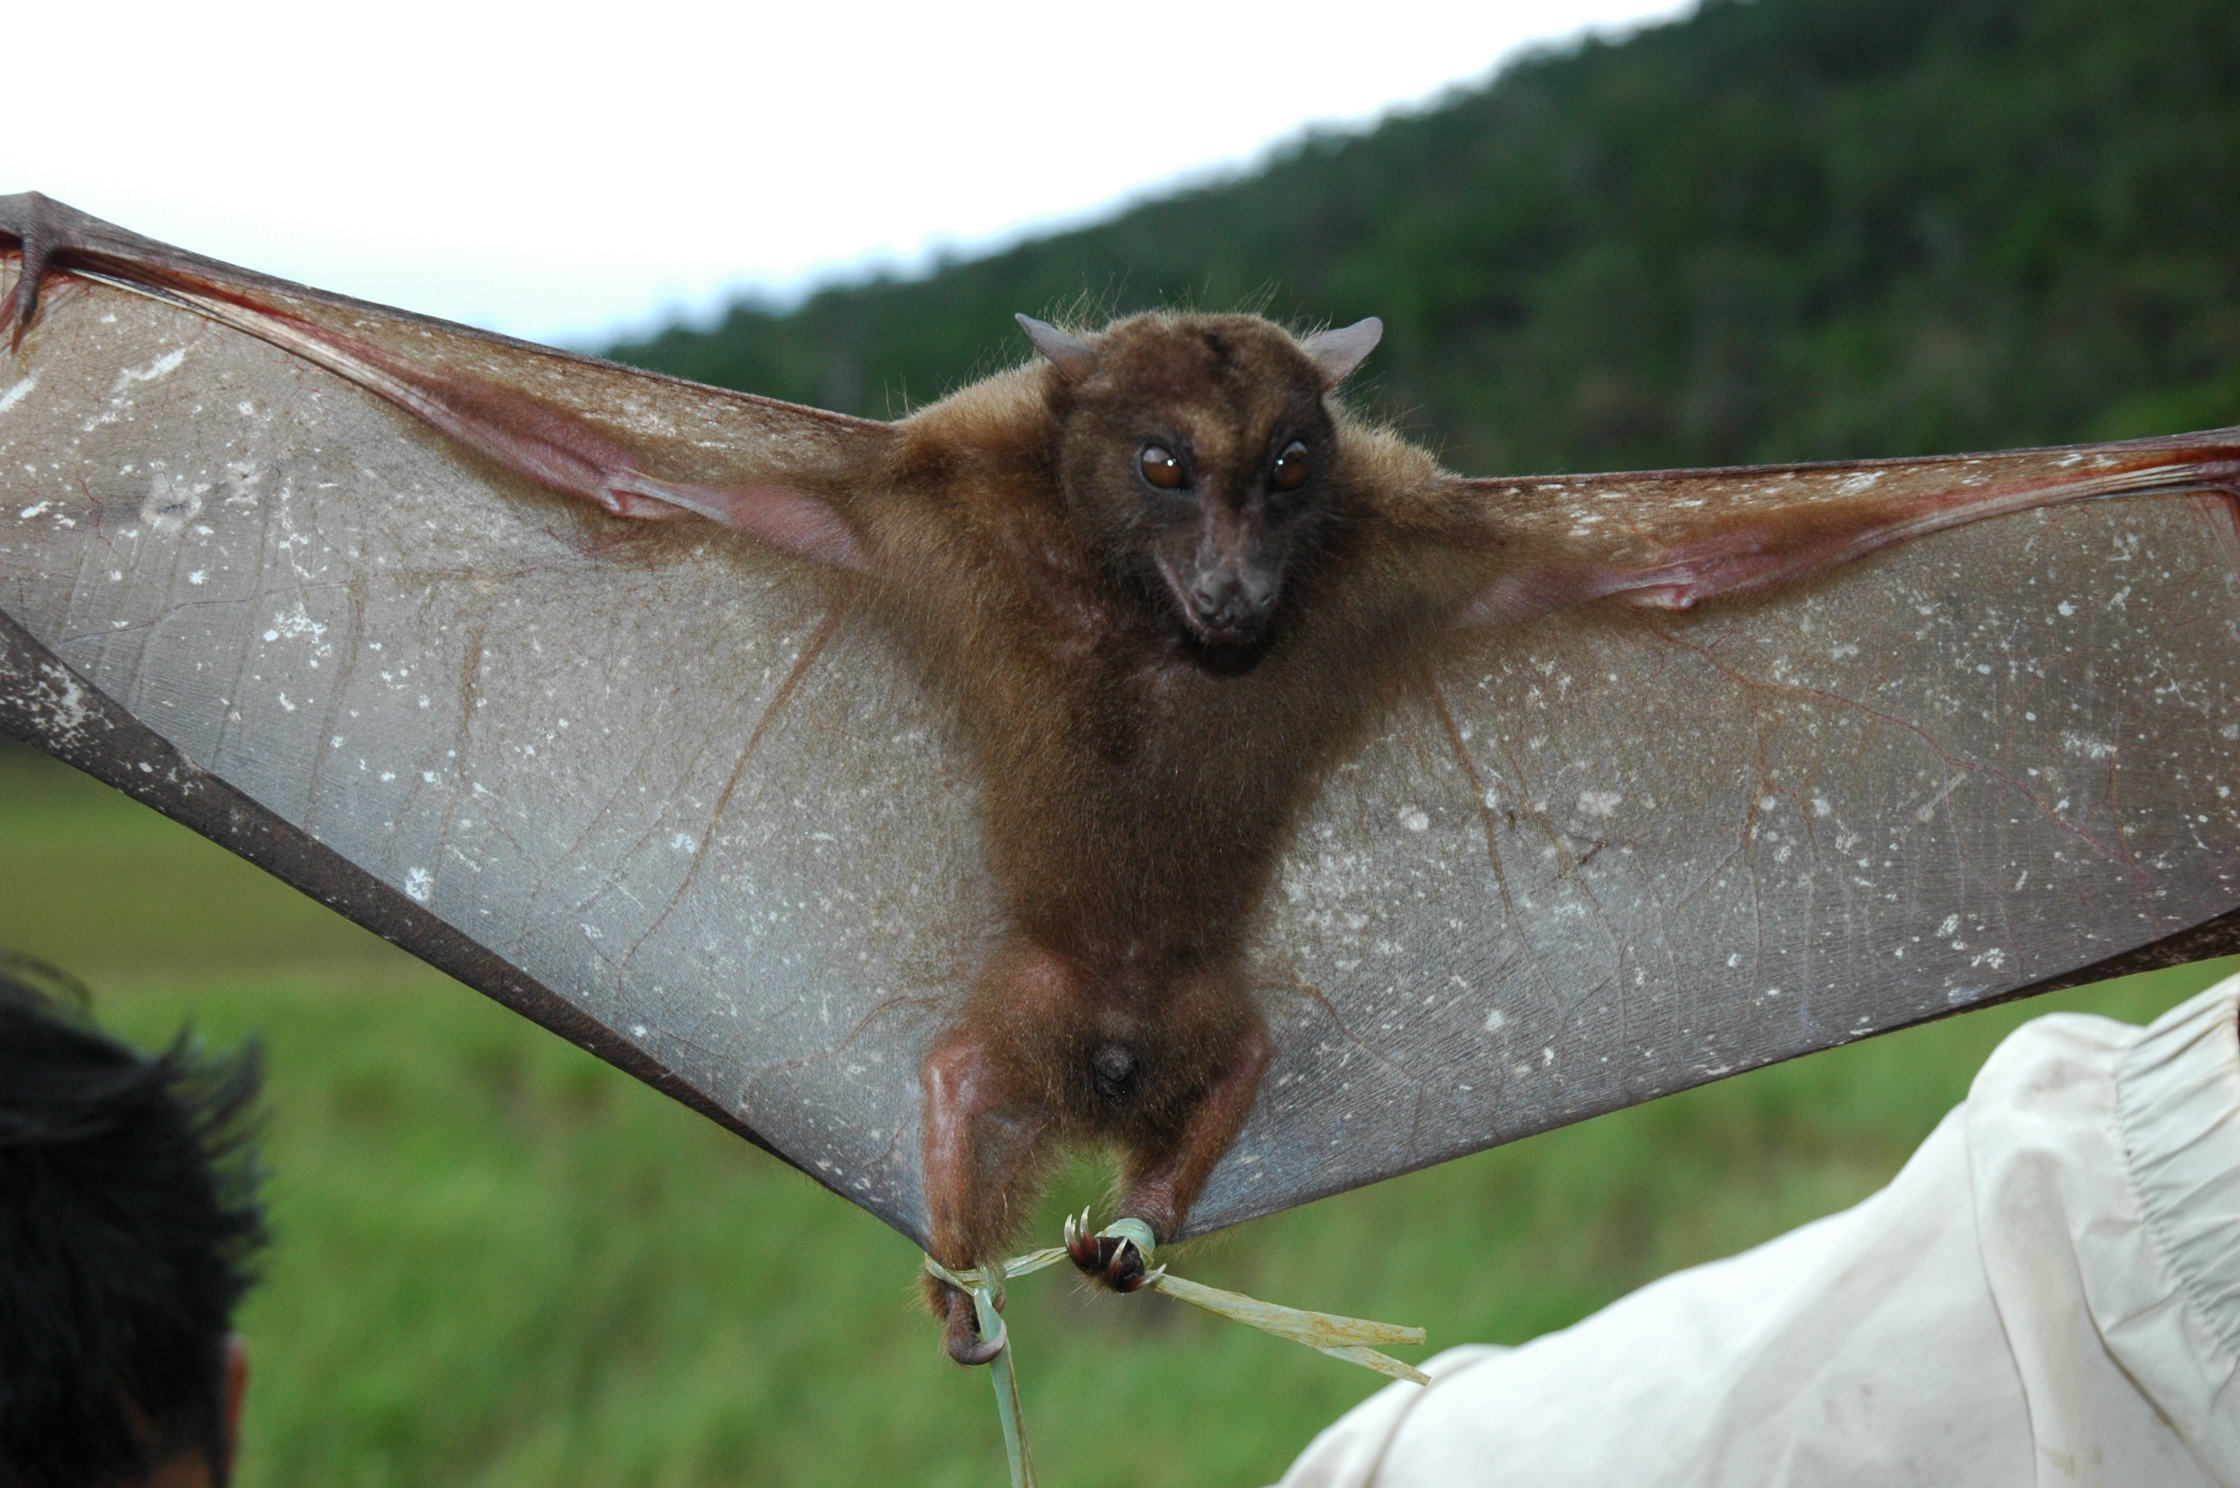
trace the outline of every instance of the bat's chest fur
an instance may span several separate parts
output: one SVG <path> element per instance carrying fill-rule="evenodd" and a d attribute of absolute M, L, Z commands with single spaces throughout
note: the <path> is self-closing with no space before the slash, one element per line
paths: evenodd
<path fill-rule="evenodd" d="M 982 779 L 993 873 L 1012 925 L 1081 966 L 1108 1002 L 1130 1000 L 1120 989 L 1233 966 L 1301 808 L 1319 784 L 1336 743 L 1356 732 L 1350 716 L 1374 690 L 1359 687 L 1345 653 L 1306 629 L 1281 632 L 1252 666 L 1210 665 L 1173 618 L 1108 582 L 1035 573 L 1030 581 L 1012 577 L 996 601 L 951 620 L 959 722 Z"/>

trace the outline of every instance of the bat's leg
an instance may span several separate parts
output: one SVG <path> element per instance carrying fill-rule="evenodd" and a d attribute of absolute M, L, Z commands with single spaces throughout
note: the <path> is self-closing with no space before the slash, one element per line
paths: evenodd
<path fill-rule="evenodd" d="M 932 1254 L 944 1265 L 959 1270 L 996 1258 L 1012 1227 L 1011 1202 L 1034 1178 L 1051 1124 L 1049 1110 L 1021 1088 L 1014 1068 L 988 1039 L 962 1029 L 944 1038 L 925 1059 L 926 1123 L 924 1174 Z M 952 1358 L 964 1365 L 987 1364 L 998 1351 L 980 1337 L 972 1298 L 955 1288 L 928 1276 L 928 1300 L 945 1322 L 944 1342 Z"/>
<path fill-rule="evenodd" d="M 1156 1244 L 1172 1239 L 1214 1166 L 1231 1145 L 1251 1109 L 1272 1046 L 1264 1026 L 1255 1018 L 1240 1034 L 1175 1140 L 1149 1152 L 1137 1150 L 1128 1163 L 1118 1217 L 1142 1219 L 1150 1226 Z M 1068 1245 L 1073 1262 L 1093 1279 L 1118 1291 L 1130 1291 L 1144 1285 L 1145 1259 L 1131 1242 L 1083 1233 Z"/>

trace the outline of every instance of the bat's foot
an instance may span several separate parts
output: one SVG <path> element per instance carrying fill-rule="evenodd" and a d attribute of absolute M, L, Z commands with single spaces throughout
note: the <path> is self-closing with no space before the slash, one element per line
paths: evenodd
<path fill-rule="evenodd" d="M 974 1300 L 970 1295 L 943 1284 L 941 1289 L 944 1294 L 944 1344 L 951 1358 L 960 1365 L 971 1367 L 983 1366 L 992 1362 L 1003 1349 L 1002 1339 L 991 1341 L 981 1337 Z"/>
<path fill-rule="evenodd" d="M 1133 1241 L 1126 1238 L 1089 1233 L 1085 1214 L 1079 1222 L 1069 1216 L 1065 1229 L 1066 1248 L 1070 1259 L 1088 1277 L 1113 1291 L 1130 1292 L 1146 1285 L 1147 1268 L 1144 1256 Z"/>

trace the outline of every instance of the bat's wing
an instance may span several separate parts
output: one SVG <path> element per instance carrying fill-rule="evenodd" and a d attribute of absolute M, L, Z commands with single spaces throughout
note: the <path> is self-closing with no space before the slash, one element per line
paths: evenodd
<path fill-rule="evenodd" d="M 2168 440 L 1929 461 L 1466 483 L 1492 549 L 1478 629 L 1460 631 L 1366 751 L 1334 778 L 1303 824 L 1261 934 L 1263 987 L 1280 1046 L 1252 1120 L 1191 1215 L 1203 1230 L 1769 1062 L 2032 989 L 2240 949 L 2234 923 L 2197 929 L 2240 906 L 2240 690 L 2240 430 Z"/>
<path fill-rule="evenodd" d="M 932 704 L 859 610 L 846 478 L 881 449 L 887 427 L 719 392 L 318 294 L 153 245 L 33 198 L 0 198 L 0 288 L 25 309 L 22 257 L 49 257 L 41 317 L 0 377 L 0 722 L 245 853 L 403 945 L 757 1139 L 906 1232 L 920 1233 L 917 1063 L 944 1001 L 969 976 L 990 911 L 972 789 Z M 715 520 L 632 524 L 683 507 Z"/>

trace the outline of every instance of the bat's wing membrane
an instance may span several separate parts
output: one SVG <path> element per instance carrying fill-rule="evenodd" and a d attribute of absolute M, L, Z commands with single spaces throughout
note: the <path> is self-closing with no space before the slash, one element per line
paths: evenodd
<path fill-rule="evenodd" d="M 0 374 L 0 695 L 13 727 L 236 845 L 365 922 L 742 1129 L 905 1231 L 920 1232 L 917 1061 L 990 916 L 973 786 L 915 676 L 860 613 L 854 540 L 834 483 L 879 449 L 884 427 L 693 386 L 329 297 L 79 226 L 19 357 Z M 20 296 L 26 224 L 0 225 L 0 289 Z M 653 504 L 699 508 L 719 522 L 624 523 Z"/>
<path fill-rule="evenodd" d="M 1460 631 L 1362 758 L 1337 773 L 1303 825 L 1267 917 L 1261 974 L 1280 1047 L 1252 1121 L 1191 1216 L 1206 1229 L 1724 1075 L 2056 981 L 2240 908 L 2240 556 L 2232 507 L 2240 431 L 2168 440 L 1935 461 L 1469 483 L 1500 537 L 1477 628 Z"/>

